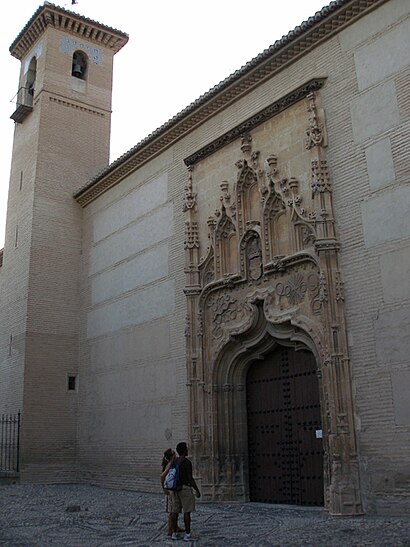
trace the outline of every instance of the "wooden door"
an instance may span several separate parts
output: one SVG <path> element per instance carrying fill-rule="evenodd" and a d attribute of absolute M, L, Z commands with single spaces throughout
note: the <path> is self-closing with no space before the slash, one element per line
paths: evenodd
<path fill-rule="evenodd" d="M 247 394 L 249 475 L 250 500 L 260 502 L 305 505 L 323 505 L 323 455 L 321 433 L 320 401 L 315 359 L 310 351 L 299 351 L 283 346 L 279 346 L 262 361 L 255 361 L 248 371 L 246 384 Z"/>

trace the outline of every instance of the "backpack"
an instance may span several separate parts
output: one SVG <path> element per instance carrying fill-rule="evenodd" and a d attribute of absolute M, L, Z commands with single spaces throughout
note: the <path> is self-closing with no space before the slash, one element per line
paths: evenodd
<path fill-rule="evenodd" d="M 171 465 L 171 466 L 164 480 L 163 487 L 164 489 L 169 490 L 179 490 L 180 488 L 179 477 L 180 465 L 177 461 Z"/>

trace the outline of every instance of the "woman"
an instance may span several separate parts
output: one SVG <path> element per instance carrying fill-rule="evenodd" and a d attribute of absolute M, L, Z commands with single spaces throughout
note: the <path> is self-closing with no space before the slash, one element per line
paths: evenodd
<path fill-rule="evenodd" d="M 162 487 L 166 476 L 173 462 L 176 457 L 176 453 L 170 448 L 164 452 L 162 463 L 161 485 Z M 168 530 L 167 535 L 171 538 L 173 531 L 173 524 L 171 520 L 171 516 L 169 496 L 170 492 L 163 488 L 164 493 L 166 502 L 165 507 L 166 511 L 168 515 Z M 176 532 L 184 532 L 185 530 L 180 528 L 177 526 Z"/>

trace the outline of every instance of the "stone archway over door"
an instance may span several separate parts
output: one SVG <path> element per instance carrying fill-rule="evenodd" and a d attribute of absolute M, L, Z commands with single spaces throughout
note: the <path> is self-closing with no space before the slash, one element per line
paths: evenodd
<path fill-rule="evenodd" d="M 305 104 L 294 104 L 292 116 L 278 117 L 267 125 L 256 126 L 253 136 L 245 132 L 237 142 L 214 154 L 211 161 L 200 161 L 190 164 L 184 203 L 186 216 L 185 260 L 187 311 L 185 327 L 188 384 L 190 392 L 190 438 L 204 499 L 249 499 L 246 393 L 246 375 L 252 362 L 263 360 L 278 345 L 309 349 L 316 359 L 323 423 L 324 473 L 324 507 L 333 515 L 354 515 L 362 513 L 356 439 L 354 406 L 345 321 L 343 279 L 339 264 L 339 243 L 336 232 L 332 184 L 325 152 L 324 118 L 316 94 L 307 90 Z M 291 118 L 293 141 L 285 144 L 281 135 L 288 135 Z M 221 173 L 227 176 L 220 184 L 220 197 L 214 185 Z M 305 151 L 293 159 L 295 147 Z M 317 472 L 308 472 L 307 476 L 317 476 Z"/>
<path fill-rule="evenodd" d="M 249 366 L 246 383 L 248 438 L 249 486 L 250 501 L 304 505 L 324 505 L 322 429 L 319 390 L 315 358 L 311 352 L 279 345 L 262 360 L 255 361 Z"/>

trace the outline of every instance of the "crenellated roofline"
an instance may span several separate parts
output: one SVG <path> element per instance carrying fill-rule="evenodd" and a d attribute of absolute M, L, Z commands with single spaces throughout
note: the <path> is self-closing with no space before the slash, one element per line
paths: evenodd
<path fill-rule="evenodd" d="M 67 32 L 79 38 L 86 39 L 100 46 L 107 47 L 116 53 L 128 42 L 128 35 L 121 31 L 117 30 L 45 1 L 43 6 L 39 7 L 11 45 L 9 49 L 12 56 L 20 60 L 23 58 L 28 51 L 48 28 L 50 27 Z"/>

